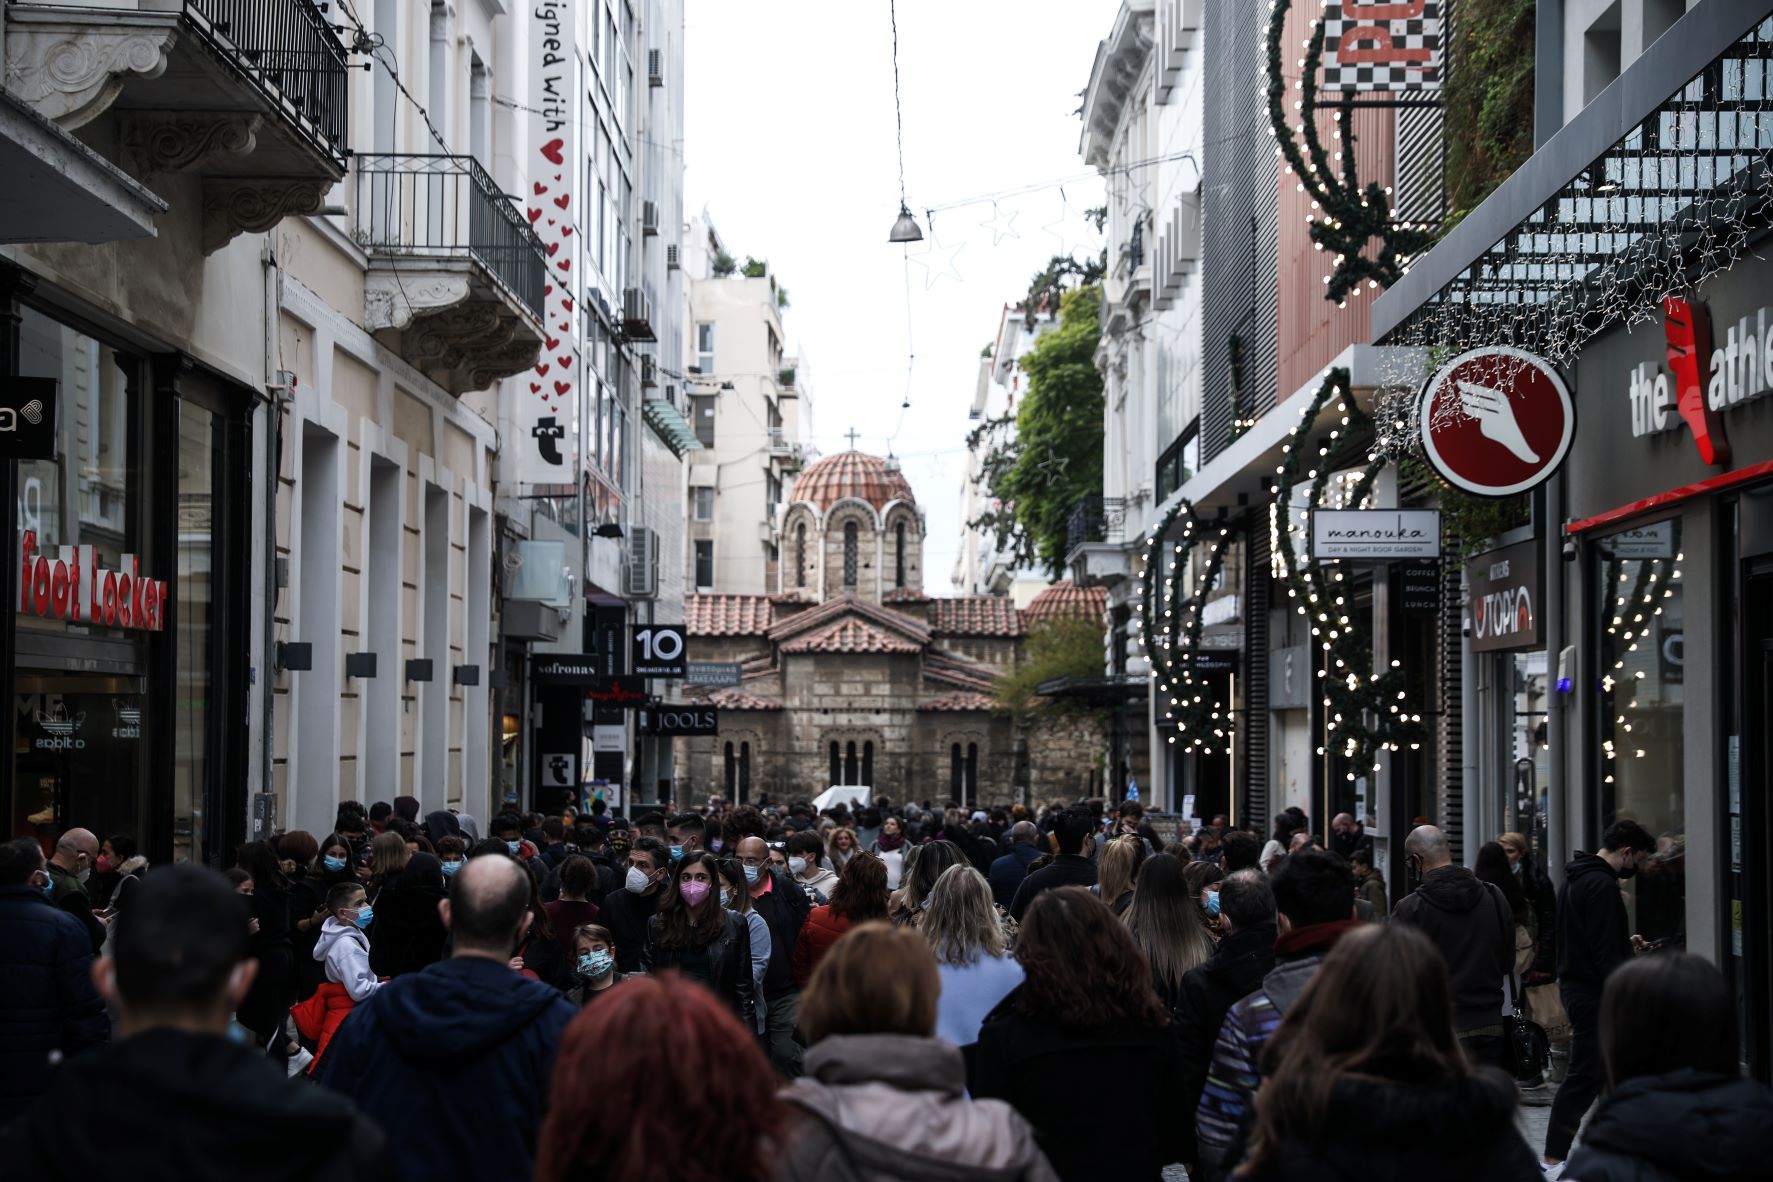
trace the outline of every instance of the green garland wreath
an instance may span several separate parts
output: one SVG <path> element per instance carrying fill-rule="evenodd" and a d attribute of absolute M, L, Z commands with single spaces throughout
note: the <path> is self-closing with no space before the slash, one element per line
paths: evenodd
<path fill-rule="evenodd" d="M 1343 422 L 1319 448 L 1317 467 L 1308 471 L 1307 515 L 1321 506 L 1332 472 L 1346 468 L 1364 453 L 1366 462 L 1347 502 L 1350 507 L 1363 507 L 1371 497 L 1378 475 L 1388 461 L 1383 452 L 1365 450 L 1359 441 L 1371 434 L 1372 421 L 1353 399 L 1350 373 L 1338 367 L 1328 373 L 1291 434 L 1278 472 L 1271 512 L 1275 548 L 1282 561 L 1288 593 L 1308 620 L 1325 657 L 1320 673 L 1326 730 L 1337 736 L 1350 767 L 1349 778 L 1376 770 L 1382 752 L 1419 747 L 1428 734 L 1421 715 L 1409 711 L 1404 679 L 1396 660 L 1388 670 L 1360 673 L 1372 665 L 1373 652 L 1352 629 L 1348 617 L 1339 613 L 1343 598 L 1323 582 L 1325 567 L 1300 560 L 1291 537 L 1292 490 L 1300 483 L 1300 472 L 1313 425 L 1325 408 L 1335 401 Z M 1335 570 L 1332 583 L 1344 582 L 1342 571 Z"/>
<path fill-rule="evenodd" d="M 1311 221 L 1308 232 L 1317 249 L 1333 251 L 1337 264 L 1326 282 L 1326 298 L 1341 307 L 1363 281 L 1385 289 L 1398 281 L 1411 261 L 1433 245 L 1436 235 L 1429 224 L 1395 221 L 1388 192 L 1374 181 L 1361 186 L 1356 168 L 1352 100 L 1345 96 L 1336 106 L 1337 132 L 1341 147 L 1340 169 L 1334 166 L 1325 151 L 1315 120 L 1319 108 L 1317 79 L 1325 38 L 1324 23 L 1316 19 L 1301 67 L 1300 127 L 1296 134 L 1285 112 L 1287 81 L 1282 70 L 1281 47 L 1292 0 L 1273 0 L 1267 40 L 1267 99 L 1271 133 L 1288 168 L 1324 215 Z M 1366 252 L 1370 241 L 1379 247 L 1370 257 Z"/>
<path fill-rule="evenodd" d="M 1148 537 L 1141 583 L 1142 635 L 1147 656 L 1157 680 L 1157 691 L 1169 699 L 1163 704 L 1164 720 L 1176 727 L 1169 743 L 1184 739 L 1184 749 L 1210 754 L 1216 749 L 1230 750 L 1235 726 L 1229 704 L 1214 696 L 1216 690 L 1197 675 L 1195 665 L 1202 629 L 1202 596 L 1213 586 L 1222 568 L 1230 531 L 1229 526 L 1217 526 L 1217 535 L 1206 543 L 1211 547 L 1201 583 L 1185 598 L 1188 563 L 1203 534 L 1215 527 L 1198 519 L 1192 503 L 1180 498 Z M 1161 548 L 1180 519 L 1184 535 L 1170 556 L 1170 572 L 1160 616 L 1157 587 L 1165 569 Z M 1174 611 L 1186 612 L 1179 638 L 1174 621 Z"/>

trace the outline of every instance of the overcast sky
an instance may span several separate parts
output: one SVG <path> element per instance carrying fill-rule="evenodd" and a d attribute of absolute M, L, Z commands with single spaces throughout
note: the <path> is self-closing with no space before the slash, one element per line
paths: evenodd
<path fill-rule="evenodd" d="M 899 206 L 888 0 L 686 0 L 686 214 L 706 208 L 731 253 L 766 258 L 791 297 L 786 332 L 806 358 L 816 446 L 824 455 L 844 449 L 853 426 L 861 450 L 899 455 L 928 521 L 924 582 L 927 593 L 948 595 L 960 530 L 959 493 L 980 350 L 994 338 L 1004 304 L 1024 295 L 1030 277 L 1056 253 L 1093 254 L 1102 243 L 1081 212 L 1102 202 L 1102 186 L 1077 155 L 1081 124 L 1075 115 L 1099 39 L 1106 36 L 1119 5 L 1112 0 L 1033 4 L 1003 0 L 897 0 L 907 196 L 933 250 L 910 265 L 909 337 L 904 249 L 885 241 Z M 926 208 L 1038 185 L 1024 194 L 936 212 L 930 226 Z M 907 356 L 914 349 L 907 411 Z"/>

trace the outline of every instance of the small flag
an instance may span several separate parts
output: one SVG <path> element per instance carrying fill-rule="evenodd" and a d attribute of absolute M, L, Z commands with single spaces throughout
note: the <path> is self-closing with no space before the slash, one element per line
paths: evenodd
<path fill-rule="evenodd" d="M 1125 799 L 1134 802 L 1141 801 L 1140 793 L 1135 776 L 1129 774 Z"/>

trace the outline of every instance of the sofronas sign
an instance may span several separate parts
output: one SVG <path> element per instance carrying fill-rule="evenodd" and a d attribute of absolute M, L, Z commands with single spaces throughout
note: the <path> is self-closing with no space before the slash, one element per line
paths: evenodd
<path fill-rule="evenodd" d="M 141 631 L 162 631 L 168 594 L 166 581 L 143 576 L 135 555 L 123 555 L 119 571 L 102 567 L 95 546 L 60 546 L 54 555 L 38 551 L 36 531 L 26 530 L 20 535 L 20 589 L 17 609 L 20 614 L 81 624 Z"/>

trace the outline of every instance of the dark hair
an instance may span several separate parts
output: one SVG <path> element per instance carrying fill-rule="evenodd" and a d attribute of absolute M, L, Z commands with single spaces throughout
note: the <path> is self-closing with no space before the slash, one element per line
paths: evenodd
<path fill-rule="evenodd" d="M 1287 917 L 1295 928 L 1350 919 L 1353 907 L 1354 885 L 1352 872 L 1345 860 L 1334 853 L 1310 845 L 1280 859 L 1272 876 L 1271 886 L 1278 910 Z"/>
<path fill-rule="evenodd" d="M 253 877 L 256 891 L 287 891 L 289 884 L 282 872 L 277 855 L 267 842 L 255 841 L 242 844 L 237 851 L 236 864 Z"/>
<path fill-rule="evenodd" d="M 854 924 L 887 916 L 889 896 L 885 863 L 879 858 L 857 848 L 843 866 L 832 892 L 829 905 L 833 914 L 849 918 Z"/>
<path fill-rule="evenodd" d="M 650 836 L 644 836 L 632 841 L 629 851 L 630 855 L 637 852 L 646 854 L 651 858 L 654 872 L 669 865 L 669 856 L 667 844 L 658 838 Z"/>
<path fill-rule="evenodd" d="M 1241 932 L 1257 926 L 1274 924 L 1276 920 L 1276 900 L 1268 878 L 1252 867 L 1232 873 L 1221 881 L 1219 891 L 1219 913 L 1230 921 Z"/>
<path fill-rule="evenodd" d="M 237 890 L 242 886 L 253 881 L 250 873 L 239 867 L 231 867 L 222 872 L 224 877 L 233 889 Z"/>
<path fill-rule="evenodd" d="M 530 908 L 535 884 L 524 866 L 511 860 L 514 874 L 508 875 L 503 883 L 481 882 L 491 871 L 484 866 L 467 866 L 450 880 L 450 930 L 455 947 L 508 952 L 522 915 Z"/>
<path fill-rule="evenodd" d="M 441 860 L 452 855 L 465 858 L 466 854 L 466 842 L 464 838 L 458 835 L 449 835 L 441 838 L 437 843 L 437 856 Z"/>
<path fill-rule="evenodd" d="M 483 856 L 490 856 L 511 857 L 506 841 L 496 837 L 487 837 L 479 840 L 468 850 L 468 857 L 471 859 Z"/>
<path fill-rule="evenodd" d="M 1162 1027 L 1169 1018 L 1155 992 L 1150 965 L 1128 929 L 1102 901 L 1080 886 L 1051 888 L 1037 895 L 1026 911 L 1018 933 L 1015 956 L 1025 972 L 1023 984 L 1013 993 L 1015 1010 L 1025 1018 L 1069 1030 L 1102 1030 L 1127 1026 Z"/>
<path fill-rule="evenodd" d="M 1637 958 L 1622 965 L 1607 978 L 1601 1002 L 1598 1023 L 1600 1050 L 1610 1088 L 1632 1079 L 1663 1074 L 1685 1068 L 1734 1078 L 1739 1072 L 1739 1045 L 1735 995 L 1722 971 L 1703 958 L 1686 953 L 1672 952 Z"/>
<path fill-rule="evenodd" d="M 1058 853 L 1080 854 L 1094 827 L 1094 819 L 1088 811 L 1080 808 L 1069 808 L 1060 812 L 1053 820 L 1053 834 L 1058 841 Z"/>
<path fill-rule="evenodd" d="M 521 838 L 524 826 L 520 817 L 513 813 L 503 812 L 494 818 L 489 827 L 489 833 L 495 837 L 505 833 L 516 833 Z"/>
<path fill-rule="evenodd" d="M 1245 1169 L 1254 1176 L 1267 1174 L 1287 1141 L 1321 1144 L 1332 1092 L 1347 1080 L 1415 1085 L 1465 1080 L 1472 1072 L 1456 1038 L 1446 962 L 1431 941 L 1411 924 L 1393 923 L 1358 926 L 1337 941 L 1261 1053 L 1262 1086 L 1257 1093 L 1251 1156 Z"/>
<path fill-rule="evenodd" d="M 303 830 L 293 830 L 274 838 L 275 852 L 281 860 L 292 862 L 299 867 L 305 867 L 311 864 L 318 853 L 319 848 L 312 834 Z M 121 860 L 126 860 L 135 854 L 134 841 L 125 835 L 116 835 L 109 839 L 113 849 Z"/>
<path fill-rule="evenodd" d="M 1353 851 L 1350 857 L 1351 865 L 1360 865 L 1372 868 L 1374 864 L 1371 850 L 1366 847 L 1359 847 Z"/>
<path fill-rule="evenodd" d="M 1225 872 L 1217 865 L 1210 861 L 1189 861 L 1185 864 L 1183 873 L 1186 881 L 1189 895 L 1198 900 L 1206 886 L 1221 881 Z"/>
<path fill-rule="evenodd" d="M 718 937 L 726 924 L 719 892 L 721 878 L 720 859 L 707 851 L 691 851 L 674 865 L 666 889 L 657 909 L 659 942 L 666 948 L 679 949 L 704 946 Z M 693 867 L 705 867 L 712 881 L 709 893 L 698 908 L 693 909 L 682 896 L 679 889 L 683 874 Z"/>
<path fill-rule="evenodd" d="M 346 869 L 337 873 L 350 873 L 349 863 L 353 855 L 352 842 L 346 834 L 335 832 L 329 834 L 318 844 L 315 863 L 316 867 L 324 872 L 324 868 L 319 866 L 319 860 L 323 859 L 327 850 L 335 847 L 345 850 L 347 865 Z"/>
<path fill-rule="evenodd" d="M 334 884 L 327 892 L 325 903 L 326 910 L 336 917 L 340 910 L 352 906 L 350 900 L 359 893 L 364 893 L 364 888 L 358 881 L 352 879 Z"/>
<path fill-rule="evenodd" d="M 127 920 L 118 924 L 112 937 L 117 989 L 130 1007 L 158 1013 L 186 1013 L 212 1006 L 227 985 L 232 968 L 249 955 L 248 937 L 249 907 L 220 874 L 205 868 L 187 864 L 168 866 L 144 877 L 130 898 Z"/>
<path fill-rule="evenodd" d="M 1493 885 L 1501 891 L 1517 924 L 1527 925 L 1530 915 L 1530 909 L 1519 879 L 1512 869 L 1505 851 L 1498 842 L 1488 842 L 1479 847 L 1473 871 L 1477 878 Z"/>
<path fill-rule="evenodd" d="M 588 1179 L 670 1178 L 675 1182 L 762 1182 L 774 1178 L 789 1119 L 788 1107 L 771 1087 L 754 1086 L 769 1077 L 769 1066 L 756 1038 L 714 994 L 668 971 L 655 978 L 633 977 L 613 987 L 604 999 L 586 1009 L 566 1027 L 554 1066 L 547 1115 L 537 1140 L 535 1182 L 583 1182 Z M 682 1136 L 685 1112 L 697 1115 L 696 1136 Z"/>
<path fill-rule="evenodd" d="M 380 824 L 385 823 L 393 811 L 392 805 L 386 801 L 377 801 L 371 805 L 368 811 L 368 817 L 370 821 Z"/>
<path fill-rule="evenodd" d="M 919 847 L 908 881 L 902 880 L 901 887 L 905 889 L 905 902 L 913 907 L 921 906 L 928 898 L 937 879 L 951 866 L 967 863 L 967 859 L 956 844 L 947 840 L 934 840 Z"/>
<path fill-rule="evenodd" d="M 1607 827 L 1602 836 L 1601 847 L 1611 852 L 1620 852 L 1628 849 L 1640 852 L 1653 852 L 1656 847 L 1656 840 L 1642 825 L 1632 819 L 1617 820 Z"/>
<path fill-rule="evenodd" d="M 675 815 L 667 823 L 668 829 L 678 830 L 686 838 L 692 836 L 700 838 L 705 836 L 705 823 L 702 815 L 692 812 Z"/>
<path fill-rule="evenodd" d="M 138 851 L 137 843 L 132 835 L 121 833 L 115 833 L 106 838 L 120 862 L 129 860 L 137 855 Z M 294 857 L 298 861 L 310 861 L 314 852 L 310 849 L 305 856 L 297 856 L 284 847 L 293 838 L 304 838 L 311 845 L 313 841 L 312 836 L 302 831 L 291 831 L 278 840 L 278 851 L 285 858 Z"/>
<path fill-rule="evenodd" d="M 787 851 L 790 855 L 797 854 L 806 855 L 816 861 L 821 860 L 825 857 L 825 843 L 818 833 L 812 830 L 804 830 L 789 836 L 786 845 Z"/>
<path fill-rule="evenodd" d="M 1238 870 L 1257 868 L 1260 860 L 1261 842 L 1256 836 L 1242 830 L 1233 830 L 1224 835 L 1221 846 L 1221 867 L 1228 875 Z"/>
<path fill-rule="evenodd" d="M 569 893 L 583 897 L 597 880 L 596 868 L 588 858 L 576 854 L 568 857 L 562 862 L 559 872 L 559 883 L 562 894 Z"/>
<path fill-rule="evenodd" d="M 1282 812 L 1276 816 L 1273 829 L 1272 839 L 1284 847 L 1288 844 L 1293 834 L 1302 827 L 1296 818 L 1290 812 Z"/>
<path fill-rule="evenodd" d="M 550 816 L 544 820 L 541 829 L 544 837 L 551 841 L 559 841 L 564 839 L 565 833 L 565 824 L 559 816 Z"/>
<path fill-rule="evenodd" d="M 46 865 L 41 846 L 34 838 L 20 837 L 0 844 L 0 886 L 13 886 L 24 885 L 36 871 Z"/>
<path fill-rule="evenodd" d="M 445 885 L 440 860 L 432 853 L 421 850 L 411 857 L 399 875 L 400 889 L 425 889 L 441 893 Z"/>

